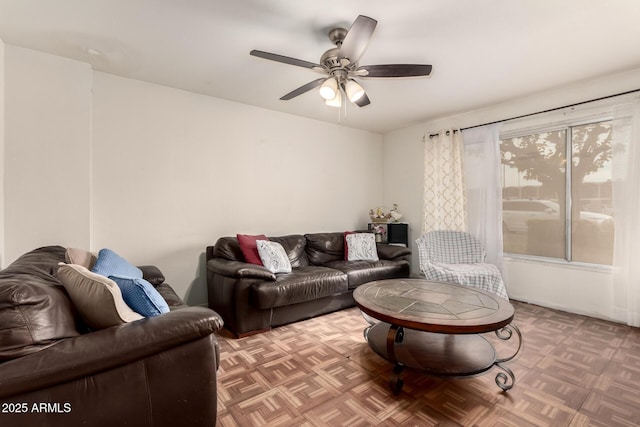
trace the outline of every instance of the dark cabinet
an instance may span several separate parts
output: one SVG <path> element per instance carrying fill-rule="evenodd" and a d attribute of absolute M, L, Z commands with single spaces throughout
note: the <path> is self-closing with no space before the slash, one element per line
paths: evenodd
<path fill-rule="evenodd" d="M 368 223 L 368 230 L 376 234 L 376 241 L 408 247 L 409 230 L 408 223 L 396 222 L 392 223 Z"/>

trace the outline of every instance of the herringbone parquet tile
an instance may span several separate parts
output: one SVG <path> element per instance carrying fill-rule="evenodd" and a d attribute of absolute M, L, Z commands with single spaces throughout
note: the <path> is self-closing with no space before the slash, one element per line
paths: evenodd
<path fill-rule="evenodd" d="M 362 332 L 367 324 L 356 308 L 349 309 L 285 326 L 260 334 L 236 340 L 223 332 L 219 337 L 221 354 L 218 382 L 218 425 L 223 426 L 424 426 L 518 426 L 640 426 L 640 330 L 614 323 L 513 301 L 516 311 L 514 323 L 519 327 L 524 338 L 523 350 L 515 359 L 506 363 L 516 376 L 514 388 L 503 393 L 494 382 L 499 369 L 495 367 L 475 377 L 450 379 L 430 377 L 409 369 L 403 373 L 404 387 L 400 395 L 393 395 L 388 386 L 393 366 L 373 352 L 365 341 Z M 514 340 L 501 341 L 493 333 L 484 337 L 494 344 L 500 357 L 514 353 Z"/>

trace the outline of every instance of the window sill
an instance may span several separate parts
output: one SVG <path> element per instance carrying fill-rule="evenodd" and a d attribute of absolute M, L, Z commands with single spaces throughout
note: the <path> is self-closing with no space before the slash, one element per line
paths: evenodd
<path fill-rule="evenodd" d="M 553 258 L 537 257 L 525 255 L 513 254 L 504 253 L 504 261 L 513 261 L 534 264 L 538 264 L 555 267 L 602 273 L 613 273 L 613 267 L 608 265 L 595 264 L 576 262 L 571 262 L 564 260 Z"/>

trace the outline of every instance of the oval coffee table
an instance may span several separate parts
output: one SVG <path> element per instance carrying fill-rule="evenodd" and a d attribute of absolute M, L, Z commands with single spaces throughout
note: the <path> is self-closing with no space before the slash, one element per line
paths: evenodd
<path fill-rule="evenodd" d="M 515 375 L 503 363 L 512 360 L 519 352 L 522 345 L 522 337 L 518 328 L 513 324 L 514 308 L 508 301 L 492 293 L 468 286 L 428 281 L 421 279 L 391 279 L 371 282 L 360 286 L 355 290 L 353 296 L 357 305 L 363 313 L 379 321 L 369 320 L 370 326 L 364 330 L 365 338 L 375 353 L 395 364 L 389 386 L 395 394 L 399 394 L 404 383 L 400 376 L 405 366 L 433 375 L 453 377 L 475 375 L 486 371 L 495 366 L 504 371 L 496 374 L 495 382 L 504 391 L 511 389 L 515 382 Z M 513 354 L 504 358 L 498 358 L 494 346 L 481 333 L 494 332 L 499 339 L 507 342 L 515 333 L 518 339 L 517 348 Z"/>

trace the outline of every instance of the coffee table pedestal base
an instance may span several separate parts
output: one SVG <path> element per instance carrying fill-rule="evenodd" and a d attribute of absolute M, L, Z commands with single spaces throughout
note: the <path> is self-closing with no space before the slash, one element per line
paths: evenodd
<path fill-rule="evenodd" d="M 516 356 L 521 347 L 521 334 L 517 327 L 511 324 L 494 332 L 502 340 L 509 340 L 515 331 L 518 339 L 518 347 L 514 354 L 506 358 L 498 358 L 493 345 L 481 335 L 471 334 L 444 334 L 419 331 L 379 322 L 365 329 L 364 335 L 373 351 L 396 365 L 390 380 L 390 387 L 395 394 L 400 393 L 403 385 L 401 374 L 405 367 L 416 369 L 435 376 L 460 377 L 479 374 L 488 370 L 495 366 L 504 371 L 497 374 L 496 383 L 501 389 L 506 391 L 513 387 L 515 380 L 513 372 L 502 364 Z"/>

